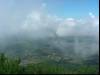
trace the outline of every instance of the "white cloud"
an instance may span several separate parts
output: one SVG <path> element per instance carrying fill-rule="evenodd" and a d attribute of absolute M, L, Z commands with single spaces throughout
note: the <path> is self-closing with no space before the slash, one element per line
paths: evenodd
<path fill-rule="evenodd" d="M 55 15 L 51 15 L 47 13 L 45 13 L 41 11 L 33 11 L 32 13 L 28 15 L 28 17 L 25 21 L 23 25 L 23 28 L 26 28 L 26 32 L 29 32 L 33 34 L 37 33 L 41 33 L 41 34 L 46 36 L 47 35 L 56 33 L 59 37 L 62 36 L 62 37 L 66 36 L 75 35 L 90 35 L 94 34 L 92 35 L 96 34 L 96 35 L 98 34 L 96 30 L 98 30 L 98 24 L 99 24 L 98 20 L 99 22 L 98 18 L 94 17 L 95 18 L 91 17 L 87 18 L 89 19 L 83 20 L 85 19 L 78 20 L 74 18 L 68 18 L 64 19 L 59 17 Z"/>
<path fill-rule="evenodd" d="M 60 36 L 73 35 L 73 29 L 77 24 L 77 20 L 76 20 L 73 18 L 68 18 L 64 20 L 63 20 L 59 26 L 56 33 Z"/>
<path fill-rule="evenodd" d="M 73 26 L 74 26 L 78 23 L 77 22 L 74 18 L 67 18 L 65 21 L 66 25 Z"/>
<path fill-rule="evenodd" d="M 91 11 L 89 14 L 91 18 L 95 18 L 95 17 Z"/>
<path fill-rule="evenodd" d="M 33 12 L 30 16 L 33 20 L 34 22 L 34 20 L 39 21 L 40 19 L 40 13 L 38 12 Z"/>
<path fill-rule="evenodd" d="M 22 17 L 18 17 L 22 15 L 22 12 L 20 15 L 20 11 L 22 11 L 17 9 L 16 13 L 14 13 L 10 15 L 9 16 L 10 11 L 7 15 L 5 12 L 5 16 L 6 16 L 3 20 L 4 15 L 3 17 L 0 13 L 0 15 L 2 18 L 0 26 L 0 30 L 2 30 L 0 33 L 0 35 L 2 31 L 3 34 L 3 32 L 11 34 L 10 33 L 12 32 L 14 34 L 17 32 L 23 31 L 21 32 L 26 32 L 30 34 L 30 33 L 35 34 L 36 32 L 39 33 L 46 35 L 49 35 L 49 33 L 53 33 L 51 34 L 55 33 L 59 36 L 63 36 L 61 37 L 65 36 L 74 35 L 78 33 L 80 35 L 91 34 L 89 33 L 93 34 L 92 33 L 96 34 L 99 29 L 98 30 L 99 24 L 99 18 L 98 18 L 94 15 L 93 15 L 91 11 L 89 14 L 89 18 L 85 20 L 86 19 L 82 19 L 78 20 L 74 18 L 66 18 L 66 19 L 59 17 L 60 16 L 50 14 L 45 11 L 45 7 L 48 5 L 45 3 L 40 3 L 40 5 L 39 3 L 40 7 L 33 9 L 32 9 L 30 13 L 28 11 L 28 14 L 23 15 L 23 18 L 25 19 L 21 20 L 23 19 L 19 19 Z M 6 22 L 5 20 L 6 18 Z M 20 21 L 22 22 L 19 22 Z M 20 31 L 19 30 L 20 28 Z"/>
<path fill-rule="evenodd" d="M 47 35 L 56 33 L 60 38 L 60 36 L 65 37 L 63 36 L 77 35 L 75 34 L 82 35 L 94 34 L 98 35 L 99 29 L 99 19 L 98 17 L 94 17 L 94 16 L 91 12 L 89 16 L 92 16 L 87 19 L 80 19 L 78 20 L 74 18 L 67 18 L 65 19 L 58 16 L 47 13 L 45 13 L 45 10 L 43 11 L 36 9 L 38 10 L 33 10 L 32 12 L 25 16 L 27 17 L 24 21 L 22 20 L 23 23 L 16 21 L 17 20 L 19 19 L 16 19 L 16 15 L 15 17 L 15 21 L 13 18 L 13 16 L 11 21 L 8 22 L 10 23 L 6 23 L 9 25 L 1 25 L 3 24 L 0 25 L 1 29 L 0 30 L 2 30 L 0 33 L 0 35 L 2 31 L 3 34 L 3 32 L 7 34 L 8 32 L 10 36 L 10 32 L 12 32 L 14 35 L 16 32 L 20 32 L 23 31 L 21 32 L 25 32 L 29 34 L 31 33 L 32 34 L 37 34 L 36 33 L 41 36 L 42 35 L 49 36 Z M 14 21 L 12 22 L 11 22 L 13 19 Z M 19 31 L 19 28 L 21 30 Z M 5 26 L 5 30 L 4 28 Z M 36 36 L 38 35 L 34 35 Z M 9 26 L 9 29 L 8 27 Z"/>

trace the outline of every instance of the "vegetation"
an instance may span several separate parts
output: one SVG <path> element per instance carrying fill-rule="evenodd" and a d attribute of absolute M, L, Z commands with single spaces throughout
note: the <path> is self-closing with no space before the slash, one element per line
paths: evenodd
<path fill-rule="evenodd" d="M 53 61 L 50 62 L 46 61 L 41 63 L 31 64 L 33 63 L 25 65 L 21 65 L 21 60 L 19 59 L 15 59 L 7 58 L 4 54 L 0 54 L 0 74 L 98 74 L 99 70 L 98 72 L 99 68 L 98 70 L 98 65 L 88 65 L 84 64 L 83 66 L 83 64 L 79 65 L 73 64 L 69 64 L 65 63 L 67 64 L 62 64 L 56 63 L 54 63 L 56 62 L 52 63 Z"/>

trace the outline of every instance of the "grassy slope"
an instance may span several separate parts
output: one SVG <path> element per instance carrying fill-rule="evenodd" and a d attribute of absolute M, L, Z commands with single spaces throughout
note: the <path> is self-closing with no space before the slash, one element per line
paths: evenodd
<path fill-rule="evenodd" d="M 57 63 L 53 61 L 46 61 L 41 63 L 33 64 L 28 64 L 24 66 L 20 65 L 21 60 L 17 59 L 11 59 L 4 56 L 6 55 L 2 54 L 0 56 L 0 74 L 97 74 L 99 69 L 98 70 L 98 65 L 91 65 L 83 64 L 79 65 L 75 64 L 70 64 L 66 63 L 66 64 Z"/>

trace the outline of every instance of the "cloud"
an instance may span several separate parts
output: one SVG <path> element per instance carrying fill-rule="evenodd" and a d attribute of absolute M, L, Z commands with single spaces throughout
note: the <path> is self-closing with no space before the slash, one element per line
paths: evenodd
<path fill-rule="evenodd" d="M 91 18 L 95 18 L 95 17 L 92 13 L 91 11 L 89 14 Z"/>
<path fill-rule="evenodd" d="M 67 18 L 65 21 L 66 24 L 70 26 L 75 26 L 77 22 L 76 21 L 74 18 Z"/>
<path fill-rule="evenodd" d="M 15 14 L 13 11 L 13 13 L 9 15 L 10 14 L 5 14 L 5 18 L 4 16 L 1 23 L 0 21 L 0 40 L 2 40 L 4 38 L 8 39 L 8 36 L 16 36 L 20 37 L 23 36 L 32 37 L 33 39 L 36 38 L 36 39 L 50 37 L 55 37 L 55 36 L 59 38 L 61 37 L 74 36 L 89 36 L 89 35 L 94 37 L 98 37 L 99 35 L 99 17 L 94 16 L 91 12 L 89 16 L 87 20 L 87 18 L 82 19 L 82 18 L 78 20 L 79 19 L 71 18 L 62 18 L 56 15 L 52 14 L 46 12 L 44 8 L 47 5 L 43 4 L 42 6 L 36 9 L 32 9 L 31 11 L 26 14 L 23 13 L 19 10 L 17 10 Z M 90 51 L 92 50 L 85 51 L 87 50 L 82 51 L 81 50 L 77 51 L 80 52 L 84 54 L 85 52 L 85 54 L 89 51 L 91 53 L 97 52 L 96 50 Z M 59 43 L 59 47 L 62 46 L 62 47 L 66 45 L 64 44 L 67 42 L 62 41 L 60 45 Z M 82 46 L 85 44 L 80 45 Z M 40 8 L 42 7 L 43 9 Z M 96 48 L 97 48 L 97 47 L 93 47 Z M 97 46 L 97 44 L 95 45 Z M 97 39 L 98 41 L 98 38 Z M 58 46 L 58 43 L 57 44 Z"/>
<path fill-rule="evenodd" d="M 78 35 L 83 36 L 93 35 L 91 36 L 96 35 L 98 35 L 98 31 L 97 33 L 99 26 L 99 19 L 96 17 L 92 18 L 94 17 L 89 17 L 89 18 L 84 20 L 84 19 L 79 20 L 72 18 L 67 18 L 66 20 L 62 21 L 62 22 L 58 28 L 57 30 L 57 34 L 60 36 L 71 36 L 74 35 L 72 36 L 77 35 L 80 36 Z"/>
<path fill-rule="evenodd" d="M 90 36 L 95 37 L 98 42 L 99 40 L 99 16 L 97 17 L 90 12 L 88 18 L 84 18 L 78 19 L 71 17 L 73 18 L 63 18 L 57 15 L 49 13 L 46 9 L 47 9 L 47 4 L 45 3 L 41 3 L 41 0 L 29 0 L 31 1 L 25 0 L 25 1 L 23 5 L 22 6 L 23 1 L 19 0 L 16 0 L 12 2 L 12 0 L 9 3 L 9 1 L 4 4 L 5 5 L 0 5 L 1 6 L 0 9 L 0 43 L 2 44 L 3 41 L 5 41 L 9 40 L 9 37 L 22 38 L 20 37 L 31 37 L 37 39 L 41 38 L 56 37 L 58 38 L 70 36 Z M 97 41 L 95 45 L 95 42 L 92 47 L 94 49 L 84 50 L 76 50 L 76 52 L 78 51 L 80 53 L 86 54 L 87 52 L 87 55 L 93 53 L 97 52 L 98 48 L 98 43 Z M 59 49 L 64 49 L 64 46 L 66 49 L 66 42 L 62 40 L 61 41 L 62 42 L 58 43 L 59 41 L 58 39 L 58 42 L 55 44 L 57 45 L 61 48 Z M 77 46 L 82 49 L 84 45 L 85 44 L 81 44 L 81 46 Z M 23 39 L 19 39 L 21 40 Z M 6 5 L 8 6 L 5 6 Z"/>
<path fill-rule="evenodd" d="M 64 20 L 60 23 L 60 24 L 56 32 L 58 35 L 59 36 L 74 35 L 73 34 L 73 29 L 76 25 L 77 24 L 77 20 L 76 20 L 73 18 L 68 18 Z"/>
<path fill-rule="evenodd" d="M 98 35 L 99 19 L 96 17 L 92 18 L 94 17 L 89 17 L 89 18 L 84 20 L 84 19 L 79 20 L 74 18 L 66 18 L 66 19 L 58 17 L 58 16 L 47 13 L 46 13 L 43 11 L 39 10 L 37 11 L 33 10 L 29 15 L 28 13 L 26 20 L 23 21 L 23 23 L 20 28 L 21 28 L 21 31 L 28 33 L 32 35 L 34 35 L 38 37 L 42 36 L 41 35 L 46 37 L 47 36 L 56 34 L 57 35 L 60 37 L 71 36 L 77 35 L 80 36 L 78 35 L 82 36 L 93 35 Z"/>
<path fill-rule="evenodd" d="M 7 9 L 4 5 L 3 7 L 8 10 L 1 9 L 3 10 L 0 9 L 1 10 L 0 19 L 0 34 L 4 34 L 0 36 L 7 35 L 16 34 L 24 32 L 25 33 L 37 36 L 37 35 L 34 34 L 38 33 L 38 37 L 42 35 L 49 36 L 49 34 L 54 35 L 52 34 L 56 34 L 60 37 L 61 35 L 62 37 L 67 36 L 78 34 L 81 35 L 85 34 L 87 35 L 91 33 L 92 35 L 92 33 L 97 35 L 98 34 L 97 32 L 99 24 L 99 19 L 95 16 L 94 16 L 91 11 L 89 14 L 89 18 L 85 20 L 81 18 L 81 20 L 78 20 L 74 18 L 62 18 L 56 15 L 52 14 L 51 14 L 48 12 L 46 12 L 47 7 L 46 9 L 47 4 L 45 2 L 41 2 L 41 0 L 38 2 L 37 0 L 36 5 L 34 1 L 33 2 L 34 3 L 32 7 L 28 4 L 31 3 L 32 3 L 31 1 L 29 2 L 26 1 L 25 4 L 26 5 L 28 6 L 20 5 L 18 7 L 18 5 L 20 1 L 13 1 L 12 3 L 12 0 L 8 3 L 8 5 L 13 4 L 8 8 Z M 29 7 L 30 11 L 25 11 L 27 7 L 28 9 Z M 23 2 L 22 0 L 21 2 Z"/>
<path fill-rule="evenodd" d="M 90 11 L 88 19 L 82 19 L 81 17 L 81 21 L 79 18 L 79 20 L 74 18 L 62 18 L 56 15 L 51 14 L 46 12 L 45 12 L 44 8 L 43 10 L 36 8 L 38 9 L 33 9 L 31 12 L 24 15 L 23 16 L 22 13 L 20 13 L 18 14 L 17 12 L 12 14 L 14 16 L 8 15 L 7 14 L 6 19 L 2 19 L 2 21 L 0 25 L 0 34 L 10 35 L 11 34 L 16 34 L 24 32 L 25 33 L 30 34 L 30 36 L 33 36 L 34 35 L 38 37 L 43 36 L 47 36 L 56 34 L 57 35 L 60 37 L 70 36 L 75 35 L 98 35 L 99 29 L 99 17 L 94 16 Z M 44 3 L 41 5 L 45 6 L 46 4 Z M 19 9 L 18 13 L 20 11 Z M 22 16 L 21 18 L 21 14 Z"/>

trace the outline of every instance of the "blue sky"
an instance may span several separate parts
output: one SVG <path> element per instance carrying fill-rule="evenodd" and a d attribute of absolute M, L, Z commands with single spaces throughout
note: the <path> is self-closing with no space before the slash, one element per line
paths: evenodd
<path fill-rule="evenodd" d="M 24 12 L 25 10 L 25 13 L 32 10 L 33 8 L 37 8 L 43 3 L 47 4 L 46 5 L 45 9 L 50 13 L 54 14 L 61 17 L 73 17 L 77 18 L 84 17 L 88 16 L 88 13 L 91 12 L 95 15 L 98 16 L 99 14 L 98 15 L 99 11 L 99 0 L 0 0 L 0 9 L 3 9 L 1 10 L 0 11 L 4 10 L 2 11 L 6 10 L 7 11 L 8 9 L 8 12 L 17 12 L 15 11 L 20 10 L 21 13 L 21 11 Z"/>
<path fill-rule="evenodd" d="M 77 17 L 75 18 L 80 17 L 82 17 L 87 16 L 89 12 L 92 12 L 93 14 L 98 16 L 98 14 L 99 10 L 98 12 L 99 8 L 98 10 L 99 6 L 98 0 L 44 0 L 46 1 L 49 12 L 55 13 L 61 16 L 66 17 Z"/>

